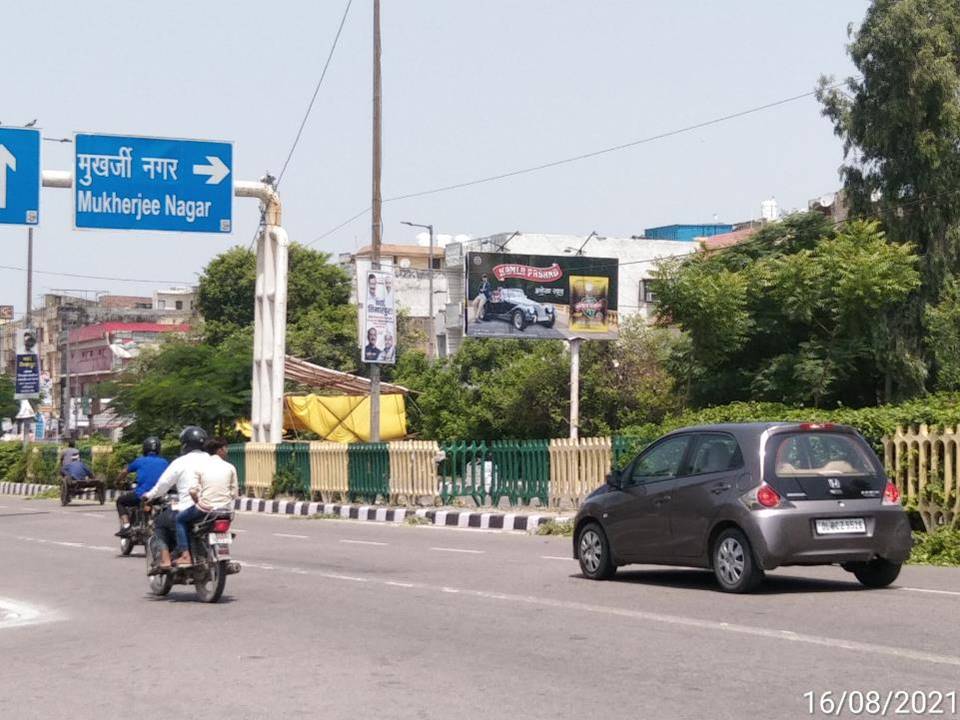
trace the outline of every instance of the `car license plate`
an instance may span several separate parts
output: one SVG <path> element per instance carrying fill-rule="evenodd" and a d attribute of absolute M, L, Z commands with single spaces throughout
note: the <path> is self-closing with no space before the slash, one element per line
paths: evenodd
<path fill-rule="evenodd" d="M 844 518 L 842 519 L 818 519 L 815 524 L 817 534 L 822 535 L 845 534 L 866 534 L 866 528 L 864 518 Z"/>
<path fill-rule="evenodd" d="M 212 544 L 228 544 L 232 543 L 232 538 L 230 533 L 209 533 L 209 542 Z"/>

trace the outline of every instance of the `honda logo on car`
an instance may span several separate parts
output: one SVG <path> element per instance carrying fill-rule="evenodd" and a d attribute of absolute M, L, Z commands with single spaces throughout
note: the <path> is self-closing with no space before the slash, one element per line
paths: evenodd
<path fill-rule="evenodd" d="M 563 277 L 563 271 L 557 263 L 553 263 L 550 267 L 537 267 L 520 264 L 503 264 L 495 266 L 492 271 L 498 282 L 510 278 L 521 279 L 536 282 L 555 282 Z"/>

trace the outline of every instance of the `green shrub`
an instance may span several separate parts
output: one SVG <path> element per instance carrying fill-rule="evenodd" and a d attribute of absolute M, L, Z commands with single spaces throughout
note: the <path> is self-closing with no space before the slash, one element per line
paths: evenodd
<path fill-rule="evenodd" d="M 0 444 L 0 480 L 5 481 L 14 482 L 18 481 L 12 477 L 14 468 L 20 461 L 23 454 L 22 443 L 18 442 L 4 442 Z"/>
<path fill-rule="evenodd" d="M 960 566 L 960 530 L 942 529 L 929 533 L 914 533 L 915 544 L 908 562 L 915 564 L 924 564 L 944 566 Z"/>
<path fill-rule="evenodd" d="M 270 498 L 275 498 L 279 496 L 290 496 L 302 499 L 306 493 L 303 482 L 294 466 L 289 465 L 277 469 L 274 476 L 270 492 Z"/>
<path fill-rule="evenodd" d="M 567 521 L 549 520 L 549 521 L 539 524 L 536 530 L 536 534 L 541 536 L 556 535 L 567 537 L 572 537 L 574 528 L 574 523 L 568 520 Z"/>

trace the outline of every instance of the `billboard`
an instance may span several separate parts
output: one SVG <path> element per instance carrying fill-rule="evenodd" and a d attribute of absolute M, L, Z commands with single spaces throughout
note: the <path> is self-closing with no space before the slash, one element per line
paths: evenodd
<path fill-rule="evenodd" d="M 470 252 L 466 258 L 464 332 L 467 337 L 563 339 L 575 338 L 611 340 L 618 338 L 618 259 L 577 256 L 555 256 Z"/>
<path fill-rule="evenodd" d="M 396 323 L 395 282 L 393 270 L 366 270 L 357 274 L 358 285 L 357 292 L 359 307 L 358 315 L 359 321 L 358 325 L 360 333 L 359 342 L 363 362 L 371 364 L 396 364 Z"/>

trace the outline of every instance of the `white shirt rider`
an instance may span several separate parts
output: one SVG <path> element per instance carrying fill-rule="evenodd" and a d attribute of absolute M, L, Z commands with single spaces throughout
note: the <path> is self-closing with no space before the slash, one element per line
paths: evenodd
<path fill-rule="evenodd" d="M 177 486 L 178 500 L 173 510 L 183 511 L 195 504 L 190 494 L 190 490 L 198 485 L 201 471 L 210 460 L 210 456 L 204 450 L 196 449 L 173 460 L 158 480 L 155 486 L 147 493 L 142 498 L 148 501 L 153 500 L 164 494 L 172 487 Z"/>

